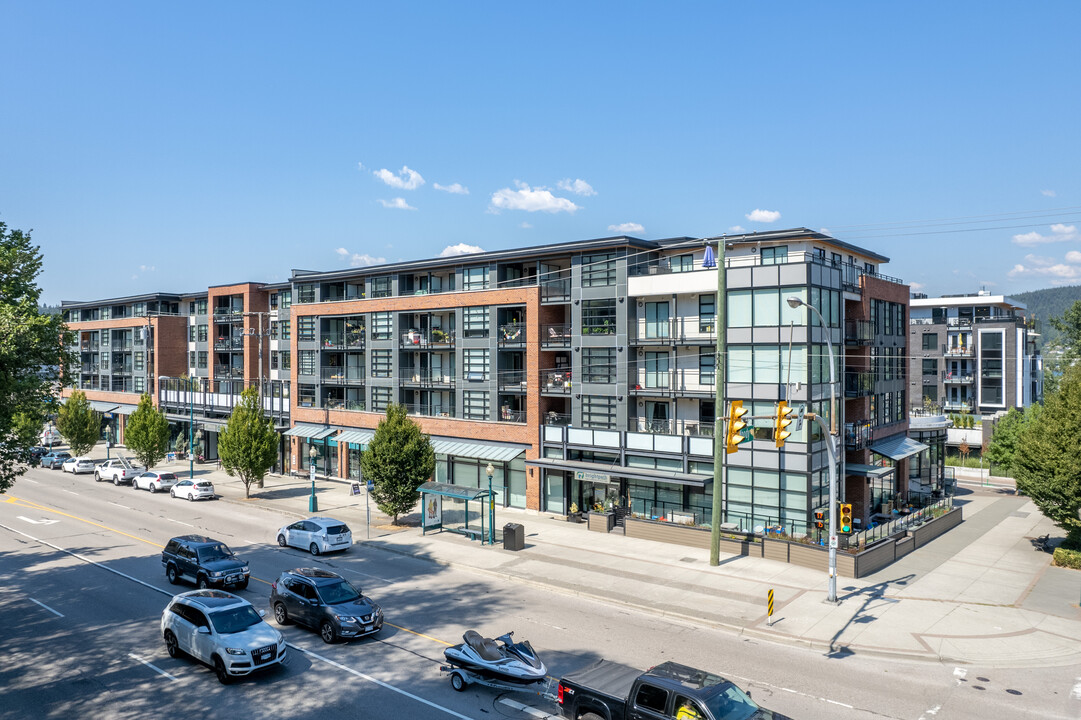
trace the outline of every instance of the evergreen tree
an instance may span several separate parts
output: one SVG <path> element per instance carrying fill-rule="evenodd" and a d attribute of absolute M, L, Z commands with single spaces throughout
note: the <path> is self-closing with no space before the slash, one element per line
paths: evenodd
<path fill-rule="evenodd" d="M 129 417 L 125 432 L 125 446 L 134 453 L 140 463 L 150 470 L 169 453 L 169 424 L 163 412 L 154 407 L 149 394 L 143 393 L 136 411 Z"/>
<path fill-rule="evenodd" d="M 77 457 L 84 455 L 94 448 L 100 437 L 101 429 L 101 414 L 92 410 L 85 394 L 79 390 L 74 390 L 65 404 L 60 407 L 56 424 L 59 431 L 68 443 L 71 453 Z"/>
<path fill-rule="evenodd" d="M 1040 410 L 1040 405 L 1032 405 L 1029 409 L 1023 410 L 1015 407 L 1010 409 L 1005 416 L 996 421 L 988 447 L 986 456 L 992 464 L 1000 466 L 1007 475 L 1012 477 L 1014 472 L 1014 464 L 1020 450 L 1020 436 L 1026 425 L 1034 421 Z"/>
<path fill-rule="evenodd" d="M 71 377 L 75 363 L 73 335 L 65 328 L 61 315 L 42 314 L 39 307 L 40 290 L 35 281 L 41 271 L 43 258 L 39 247 L 32 245 L 29 232 L 8 229 L 6 223 L 0 222 L 0 492 L 6 491 L 25 470 L 30 457 L 29 450 L 37 442 L 49 414 L 56 413 L 62 378 Z"/>
<path fill-rule="evenodd" d="M 1043 406 L 1021 431 L 1013 465 L 1018 490 L 1031 498 L 1043 513 L 1067 533 L 1067 540 L 1071 547 L 1081 547 L 1081 520 L 1078 513 L 1081 508 L 1081 453 L 1077 452 L 1081 444 L 1081 365 L 1074 365 L 1065 370 L 1058 390 L 1045 398 Z"/>
<path fill-rule="evenodd" d="M 1081 301 L 1076 301 L 1066 309 L 1061 317 L 1050 318 L 1050 325 L 1059 333 L 1056 345 L 1061 352 L 1053 355 L 1044 355 L 1044 393 L 1045 397 L 1057 390 L 1066 369 L 1077 364 L 1081 357 Z"/>
<path fill-rule="evenodd" d="M 237 475 L 244 485 L 246 497 L 250 497 L 250 487 L 253 482 L 261 483 L 266 473 L 274 464 L 277 458 L 278 434 L 274 431 L 272 422 L 266 418 L 259 404 L 257 388 L 249 387 L 243 391 L 241 402 L 235 406 L 228 422 L 219 435 L 218 450 L 224 471 L 231 476 Z"/>
<path fill-rule="evenodd" d="M 387 407 L 386 418 L 382 419 L 367 450 L 361 456 L 361 468 L 365 479 L 374 483 L 371 495 L 382 512 L 393 517 L 393 523 L 397 524 L 399 514 L 411 511 L 419 500 L 419 487 L 433 476 L 435 465 L 434 453 L 429 439 L 408 416 L 404 406 L 392 403 Z"/>

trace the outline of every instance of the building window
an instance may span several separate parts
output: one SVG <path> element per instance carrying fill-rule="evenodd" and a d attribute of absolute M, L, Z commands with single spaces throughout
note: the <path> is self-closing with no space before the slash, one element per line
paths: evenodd
<path fill-rule="evenodd" d="M 810 287 L 810 302 L 821 314 L 825 323 L 828 327 L 837 328 L 841 327 L 840 291 L 816 287 Z M 756 324 L 759 324 L 756 317 Z"/>
<path fill-rule="evenodd" d="M 490 394 L 486 391 L 480 391 L 468 390 L 463 392 L 463 417 L 467 419 L 482 420 L 486 420 L 490 419 Z"/>
<path fill-rule="evenodd" d="M 298 357 L 298 374 L 311 376 L 316 374 L 316 352 L 312 350 L 300 350 Z"/>
<path fill-rule="evenodd" d="M 279 321 L 271 321 L 270 326 L 270 339 L 277 340 L 279 336 Z"/>
<path fill-rule="evenodd" d="M 133 352 L 133 367 L 135 372 L 142 372 L 145 368 L 145 353 L 141 351 Z"/>
<path fill-rule="evenodd" d="M 600 429 L 616 429 L 616 401 L 614 397 L 606 396 L 582 396 L 582 427 Z"/>
<path fill-rule="evenodd" d="M 377 298 L 390 297 L 392 294 L 392 278 L 389 276 L 379 276 L 371 279 L 372 297 Z"/>
<path fill-rule="evenodd" d="M 937 351 L 939 346 L 937 333 L 924 333 L 922 336 L 922 350 L 927 351 Z"/>
<path fill-rule="evenodd" d="M 315 405 L 316 389 L 314 385 L 300 384 L 298 386 L 298 405 L 302 407 L 312 407 Z"/>
<path fill-rule="evenodd" d="M 393 368 L 392 363 L 392 350 L 388 349 L 376 349 L 371 351 L 372 361 L 372 377 L 390 378 L 392 375 Z"/>
<path fill-rule="evenodd" d="M 670 267 L 672 272 L 688 272 L 694 270 L 693 254 L 684 254 L 686 255 L 675 256 L 670 258 Z"/>
<path fill-rule="evenodd" d="M 583 381 L 587 383 L 616 383 L 616 348 L 582 348 Z"/>
<path fill-rule="evenodd" d="M 471 306 L 463 308 L 463 332 L 465 337 L 488 337 L 490 324 L 490 313 L 489 306 Z"/>
<path fill-rule="evenodd" d="M 302 304 L 315 302 L 315 285 L 312 284 L 297 285 L 298 295 L 298 303 Z"/>
<path fill-rule="evenodd" d="M 788 263 L 788 246 L 778 246 L 776 247 L 765 247 L 761 249 L 761 261 L 763 265 Z"/>
<path fill-rule="evenodd" d="M 486 381 L 489 379 L 490 357 L 490 352 L 488 348 L 482 349 L 466 349 L 463 351 L 464 375 L 466 381 Z"/>
<path fill-rule="evenodd" d="M 713 332 L 714 326 L 716 319 L 716 296 L 713 294 L 703 294 L 699 296 L 699 331 L 706 333 Z"/>
<path fill-rule="evenodd" d="M 668 302 L 645 302 L 645 337 L 648 339 L 669 338 L 669 306 Z"/>
<path fill-rule="evenodd" d="M 937 376 L 938 372 L 938 360 L 934 358 L 922 360 L 922 372 L 923 376 Z"/>
<path fill-rule="evenodd" d="M 271 370 L 277 370 L 279 367 L 279 362 L 278 351 L 271 351 L 270 366 Z"/>
<path fill-rule="evenodd" d="M 288 309 L 291 305 L 291 290 L 283 290 L 278 293 L 279 299 L 279 306 L 281 310 Z"/>
<path fill-rule="evenodd" d="M 895 319 L 894 334 L 899 337 L 904 335 L 904 320 L 905 316 L 904 305 L 895 303 Z"/>
<path fill-rule="evenodd" d="M 314 316 L 298 317 L 298 341 L 314 341 L 316 338 L 315 334 L 316 320 Z"/>
<path fill-rule="evenodd" d="M 200 324 L 198 327 L 198 342 L 207 342 L 208 338 L 208 325 L 204 324 Z"/>
<path fill-rule="evenodd" d="M 100 313 L 100 320 L 110 320 L 110 307 L 102 307 Z"/>
<path fill-rule="evenodd" d="M 715 369 L 716 371 L 716 355 L 714 349 L 704 349 L 700 350 L 699 363 L 700 384 L 705 385 L 715 384 L 716 380 Z"/>
<path fill-rule="evenodd" d="M 588 300 L 582 302 L 582 335 L 595 334 L 616 334 L 616 299 L 608 300 Z"/>
<path fill-rule="evenodd" d="M 669 388 L 669 353 L 665 352 L 645 352 L 645 388 Z"/>
<path fill-rule="evenodd" d="M 274 310 L 278 308 L 278 293 L 271 293 L 269 299 L 269 303 L 270 309 Z"/>
<path fill-rule="evenodd" d="M 393 320 L 392 313 L 388 312 L 378 312 L 373 314 L 372 318 L 373 328 L 373 334 L 372 336 L 374 340 L 386 340 L 392 338 L 393 330 Z"/>
<path fill-rule="evenodd" d="M 189 339 L 188 337 L 190 343 L 194 343 L 196 340 L 196 325 L 189 325 Z M 106 342 L 102 344 L 107 344 Z"/>
<path fill-rule="evenodd" d="M 582 287 L 610 286 L 616 284 L 617 255 L 612 253 L 582 255 Z"/>
<path fill-rule="evenodd" d="M 141 376 L 137 376 L 133 378 L 133 391 L 140 393 L 145 392 L 145 378 Z"/>
<path fill-rule="evenodd" d="M 391 400 L 391 388 L 387 387 L 372 387 L 372 412 L 386 413 L 385 412 Z"/>
<path fill-rule="evenodd" d="M 196 305 L 194 301 L 191 301 L 188 303 L 189 307 L 189 313 L 187 314 L 194 316 L 196 313 Z"/>
<path fill-rule="evenodd" d="M 291 336 L 291 321 L 287 320 L 282 320 L 284 321 L 280 321 L 280 332 L 282 340 L 290 340 Z"/>
<path fill-rule="evenodd" d="M 196 351 L 189 351 L 189 368 L 196 368 Z M 106 357 L 106 353 L 102 353 L 103 359 Z"/>
<path fill-rule="evenodd" d="M 280 351 L 281 370 L 287 370 L 291 369 L 291 351 Z"/>
<path fill-rule="evenodd" d="M 138 317 L 145 317 L 147 310 L 145 302 L 133 303 L 133 316 Z"/>
<path fill-rule="evenodd" d="M 483 290 L 489 288 L 489 269 L 486 265 L 476 267 L 463 268 L 463 290 Z"/>

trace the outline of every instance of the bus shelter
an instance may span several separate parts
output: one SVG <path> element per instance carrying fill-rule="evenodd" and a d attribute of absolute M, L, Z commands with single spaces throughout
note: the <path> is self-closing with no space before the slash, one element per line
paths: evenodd
<path fill-rule="evenodd" d="M 426 534 L 429 530 L 438 531 L 445 530 L 465 535 L 473 539 L 493 538 L 494 534 L 490 527 L 486 535 L 484 516 L 487 507 L 486 501 L 490 502 L 492 493 L 486 489 L 436 482 L 427 482 L 420 486 L 422 517 L 422 534 Z M 469 522 L 469 503 L 479 501 L 480 526 L 471 528 Z M 460 511 L 455 507 L 460 503 L 465 507 Z M 444 508 L 444 500 L 451 504 L 451 507 Z M 461 521 L 456 517 L 461 514 Z"/>

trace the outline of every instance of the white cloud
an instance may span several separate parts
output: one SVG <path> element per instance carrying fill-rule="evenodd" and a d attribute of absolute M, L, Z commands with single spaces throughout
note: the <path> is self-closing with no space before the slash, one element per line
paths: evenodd
<path fill-rule="evenodd" d="M 469 245 L 464 243 L 457 243 L 459 244 L 447 246 L 440 254 L 440 257 L 447 257 L 484 252 L 484 250 L 478 246 Z"/>
<path fill-rule="evenodd" d="M 774 222 L 780 218 L 781 214 L 779 211 L 775 211 L 756 209 L 745 216 L 750 221 L 755 222 L 770 223 Z"/>
<path fill-rule="evenodd" d="M 607 230 L 614 232 L 625 234 L 636 233 L 643 233 L 645 229 L 641 224 L 633 222 L 625 222 L 627 223 L 609 225 Z"/>
<path fill-rule="evenodd" d="M 519 226 L 523 229 L 529 229 L 533 228 L 533 225 L 525 221 L 523 221 Z"/>
<path fill-rule="evenodd" d="M 433 186 L 435 189 L 453 194 L 459 194 L 466 195 L 470 194 L 468 189 L 459 183 L 454 183 L 448 186 L 445 186 L 438 183 L 434 183 Z"/>
<path fill-rule="evenodd" d="M 383 207 L 391 209 L 416 210 L 417 208 L 410 206 L 403 198 L 399 197 L 398 198 L 394 198 L 389 201 L 384 199 L 379 199 L 378 202 L 383 205 Z"/>
<path fill-rule="evenodd" d="M 924 284 L 917 282 L 910 282 L 909 284 L 911 291 L 915 292 L 919 292 L 926 288 Z"/>
<path fill-rule="evenodd" d="M 343 257 L 348 256 L 349 253 L 347 249 L 340 247 L 335 250 L 335 251 L 338 255 L 343 256 Z"/>
<path fill-rule="evenodd" d="M 1036 231 L 1032 231 L 1028 233 L 1014 235 L 1012 239 L 1015 244 L 1025 247 L 1029 247 L 1042 244 L 1071 241 L 1079 239 L 1079 237 L 1076 226 L 1058 223 L 1050 226 L 1051 233 L 1048 235 L 1044 235 Z"/>
<path fill-rule="evenodd" d="M 133 274 L 131 277 L 132 280 L 134 280 L 138 278 L 139 277 L 137 274 Z"/>
<path fill-rule="evenodd" d="M 1075 251 L 1070 251 L 1065 254 L 1064 262 L 1058 262 L 1053 258 L 1028 254 L 1024 259 L 1026 264 L 1016 264 L 1007 274 L 1010 278 L 1025 277 L 1038 277 L 1047 279 L 1054 285 L 1074 284 L 1081 276 L 1081 252 Z"/>
<path fill-rule="evenodd" d="M 571 180 L 569 178 L 558 181 L 557 188 L 583 196 L 591 196 L 597 194 L 590 184 L 580 179 Z"/>
<path fill-rule="evenodd" d="M 357 164 L 358 166 L 358 170 L 362 171 L 365 170 L 365 167 L 362 162 L 358 162 Z"/>
<path fill-rule="evenodd" d="M 154 271 L 156 270 L 156 266 L 140 265 L 139 270 L 143 272 Z"/>
<path fill-rule="evenodd" d="M 1066 262 L 1073 263 L 1081 264 L 1081 252 L 1077 251 L 1070 251 L 1066 253 L 1065 258 Z"/>
<path fill-rule="evenodd" d="M 375 265 L 386 264 L 386 258 L 382 257 L 374 257 L 368 254 L 354 253 L 350 258 L 350 267 L 365 267 Z"/>
<path fill-rule="evenodd" d="M 426 182 L 420 174 L 404 165 L 401 171 L 397 175 L 386 169 L 382 169 L 373 172 L 373 175 L 389 186 L 394 188 L 406 190 L 414 190 L 422 185 Z"/>
<path fill-rule="evenodd" d="M 580 207 L 568 199 L 555 196 L 545 187 L 530 188 L 528 184 L 515 180 L 516 190 L 508 188 L 501 189 L 492 194 L 489 210 L 494 213 L 503 210 L 523 210 L 529 212 L 535 212 L 540 211 L 552 213 L 563 212 L 575 212 Z"/>
<path fill-rule="evenodd" d="M 746 229 L 739 225 L 734 225 L 729 228 L 727 232 L 732 233 L 741 234 L 746 232 Z"/>
<path fill-rule="evenodd" d="M 1047 197 L 1051 197 L 1052 198 L 1056 197 L 1056 193 L 1054 190 L 1044 189 L 1046 190 L 1041 190 L 1041 194 Z"/>

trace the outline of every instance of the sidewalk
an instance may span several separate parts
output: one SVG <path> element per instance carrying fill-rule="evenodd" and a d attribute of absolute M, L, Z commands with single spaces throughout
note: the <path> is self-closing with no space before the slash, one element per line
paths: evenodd
<path fill-rule="evenodd" d="M 394 553 L 420 556 L 449 567 L 465 569 L 550 590 L 617 603 L 685 621 L 727 629 L 756 638 L 810 647 L 828 653 L 860 653 L 996 667 L 1081 665 L 1081 572 L 1050 567 L 1050 554 L 1034 551 L 1029 538 L 1056 530 L 1027 498 L 1017 497 L 1010 488 L 959 488 L 958 503 L 965 511 L 963 524 L 873 576 L 857 580 L 838 578 L 838 605 L 825 603 L 827 577 L 821 572 L 770 560 L 722 554 L 719 567 L 709 566 L 709 551 L 589 531 L 584 526 L 531 511 L 496 508 L 497 542 L 503 525 L 512 521 L 524 525 L 527 546 L 519 553 L 485 545 L 451 532 L 424 534 L 415 525 L 397 528 L 371 504 L 371 527 L 366 522 L 365 495 L 351 496 L 349 481 L 319 478 L 316 482 L 319 512 L 348 522 L 356 542 Z M 311 483 L 306 477 L 271 476 L 245 500 L 243 483 L 208 464 L 196 465 L 196 475 L 211 480 L 222 500 L 269 508 L 298 517 L 307 517 Z M 775 590 L 775 612 L 770 625 L 766 615 L 767 590 Z M 186 476 L 186 460 L 161 465 Z"/>

